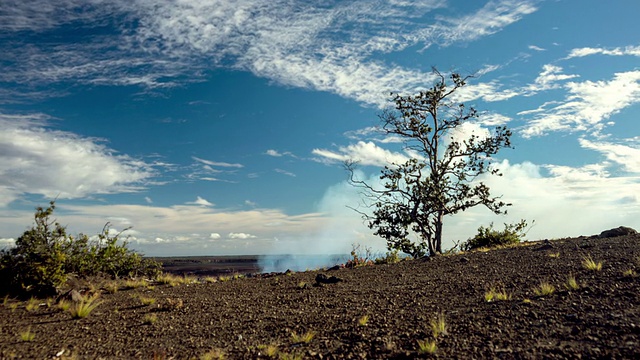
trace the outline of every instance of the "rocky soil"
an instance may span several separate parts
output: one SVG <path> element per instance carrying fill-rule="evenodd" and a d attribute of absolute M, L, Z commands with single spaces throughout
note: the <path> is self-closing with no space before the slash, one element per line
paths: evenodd
<path fill-rule="evenodd" d="M 176 285 L 158 284 L 110 293 L 107 285 L 93 290 L 100 294 L 100 304 L 86 318 L 72 319 L 70 312 L 59 310 L 52 301 L 38 301 L 34 309 L 27 309 L 29 303 L 8 299 L 0 308 L 0 358 L 45 359 L 67 358 L 138 359 L 191 359 L 210 358 L 244 359 L 269 358 L 331 359 L 480 358 L 519 359 L 640 358 L 640 265 L 640 235 L 606 238 L 581 238 L 529 243 L 518 247 L 445 256 L 427 260 L 406 261 L 396 264 L 327 271 L 317 271 L 230 279 L 214 282 L 209 278 L 193 283 Z M 492 289 L 504 292 L 511 299 L 487 301 L 485 295 Z M 543 282 L 555 287 L 554 293 L 542 297 L 534 291 Z M 588 257 L 603 264 L 600 271 L 585 269 L 582 261 Z M 435 335 L 431 323 L 439 318 L 444 320 L 446 331 Z M 340 280 L 318 285 L 315 280 L 319 273 Z M 425 341 L 436 346 L 433 355 L 421 350 L 420 343 Z M 566 286 L 570 276 L 577 280 L 578 288 L 570 291 Z M 297 335 L 311 334 L 310 339 L 293 338 Z M 156 300 L 153 304 L 142 304 L 144 298 Z M 30 341 L 22 339 L 27 332 L 34 336 Z"/>

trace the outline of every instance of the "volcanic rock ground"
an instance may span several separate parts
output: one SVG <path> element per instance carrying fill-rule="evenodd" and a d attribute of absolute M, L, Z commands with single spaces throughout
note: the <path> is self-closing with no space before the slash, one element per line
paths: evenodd
<path fill-rule="evenodd" d="M 640 358 L 640 276 L 640 235 L 607 239 L 581 238 L 529 243 L 518 247 L 437 257 L 433 259 L 406 261 L 396 264 L 327 271 L 314 271 L 179 285 L 175 286 L 156 284 L 151 289 L 143 287 L 110 293 L 102 289 L 99 306 L 86 318 L 75 320 L 68 313 L 43 303 L 34 311 L 27 311 L 25 302 L 10 300 L 0 307 L 0 358 L 45 359 L 67 358 L 138 359 L 199 359 L 206 355 L 223 355 L 228 359 L 267 359 L 269 350 L 279 349 L 273 358 L 330 359 L 371 359 L 438 358 L 477 359 L 481 358 L 520 359 Z M 506 291 L 512 300 L 487 302 L 484 294 L 492 288 Z M 430 322 L 440 315 L 446 320 L 446 332 L 434 338 Z M 532 290 L 545 281 L 557 288 L 550 296 L 537 296 Z M 436 341 L 436 354 L 419 353 L 419 340 Z M 319 273 L 343 279 L 337 283 L 313 286 Z M 586 270 L 581 263 L 588 256 L 604 265 L 600 271 Z M 316 333 L 308 343 L 294 341 L 292 333 L 303 334 L 308 332 Z M 568 276 L 574 276 L 580 286 L 578 290 L 566 290 Z M 22 340 L 20 334 L 28 329 L 36 336 L 31 342 Z M 142 306 L 140 296 L 155 298 L 156 304 Z M 154 314 L 157 320 L 150 325 L 144 318 Z M 368 315 L 366 323 L 358 321 Z"/>

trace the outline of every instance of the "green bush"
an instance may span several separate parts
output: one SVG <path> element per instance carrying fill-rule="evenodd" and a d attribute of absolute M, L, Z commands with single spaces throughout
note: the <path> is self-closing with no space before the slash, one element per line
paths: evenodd
<path fill-rule="evenodd" d="M 0 251 L 0 285 L 0 292 L 5 294 L 47 296 L 54 295 L 59 287 L 65 284 L 68 274 L 74 274 L 79 277 L 85 277 L 104 274 L 114 277 L 143 275 L 148 276 L 156 276 L 160 271 L 160 264 L 150 259 L 145 259 L 139 254 L 127 248 L 127 241 L 118 243 L 120 234 L 109 235 L 110 226 L 108 222 L 94 241 L 82 234 L 75 238 L 67 234 L 65 228 L 51 218 L 56 205 L 52 201 L 46 209 L 38 207 L 34 216 L 35 222 L 34 226 L 22 234 L 16 241 L 15 247 Z"/>
<path fill-rule="evenodd" d="M 403 259 L 399 256 L 399 250 L 396 249 L 392 251 L 388 251 L 384 256 L 376 258 L 374 262 L 379 265 L 380 264 L 394 264 L 399 262 Z"/>
<path fill-rule="evenodd" d="M 478 233 L 472 238 L 468 239 L 460 248 L 464 251 L 468 251 L 481 248 L 486 248 L 509 245 L 519 243 L 526 234 L 524 231 L 527 227 L 527 222 L 522 220 L 515 224 L 505 224 L 505 229 L 501 231 L 495 230 L 492 223 L 487 227 L 480 226 L 478 229 Z"/>

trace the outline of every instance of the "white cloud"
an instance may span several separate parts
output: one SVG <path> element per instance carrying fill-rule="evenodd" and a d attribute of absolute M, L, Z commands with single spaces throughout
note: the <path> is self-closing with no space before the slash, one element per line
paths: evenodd
<path fill-rule="evenodd" d="M 220 237 L 222 236 L 218 233 L 211 233 L 209 237 L 210 239 L 215 240 L 222 238 Z"/>
<path fill-rule="evenodd" d="M 230 168 L 242 168 L 245 167 L 241 164 L 235 163 L 217 162 L 203 159 L 193 156 L 192 155 L 192 159 L 200 163 L 210 166 Z"/>
<path fill-rule="evenodd" d="M 252 239 L 257 237 L 254 235 L 249 234 L 245 233 L 229 233 L 228 236 L 229 239 Z"/>
<path fill-rule="evenodd" d="M 71 22 L 92 26 L 113 26 L 115 32 L 97 37 L 79 37 L 74 44 L 54 44 L 39 42 L 24 46 L 15 46 L 9 42 L 0 48 L 9 58 L 9 70 L 0 75 L 0 80 L 23 84 L 43 84 L 64 81 L 98 84 L 135 85 L 150 88 L 174 86 L 185 78 L 198 82 L 204 68 L 227 67 L 248 71 L 283 84 L 331 92 L 366 103 L 382 106 L 386 104 L 385 98 L 390 90 L 414 90 L 430 78 L 428 73 L 374 60 L 372 54 L 398 52 L 414 45 L 428 47 L 434 44 L 443 46 L 473 41 L 500 31 L 505 27 L 536 11 L 535 1 L 495 0 L 471 13 L 455 16 L 438 14 L 437 10 L 448 7 L 445 0 L 394 3 L 380 0 L 364 0 L 321 6 L 306 2 L 294 4 L 286 0 L 262 1 L 257 0 L 172 2 L 143 0 L 134 2 L 120 0 L 104 1 L 62 0 L 53 6 L 46 0 L 26 2 L 11 0 L 0 4 L 1 27 L 6 31 L 46 32 Z M 95 20 L 107 18 L 117 22 L 113 25 Z M 127 25 L 117 23 L 118 19 L 126 19 Z M 371 26 L 377 23 L 386 26 Z"/>
<path fill-rule="evenodd" d="M 69 132 L 52 130 L 47 128 L 44 115 L 40 114 L 19 116 L 0 113 L 0 195 L 0 206 L 5 206 L 23 194 L 37 194 L 52 199 L 57 198 L 62 199 L 79 198 L 95 194 L 106 194 L 138 191 L 144 188 L 151 180 L 155 173 L 152 165 L 125 155 L 121 155 L 100 143 L 100 139 L 82 137 Z"/>
<path fill-rule="evenodd" d="M 546 49 L 539 47 L 535 45 L 530 45 L 527 47 L 531 50 L 538 51 L 546 51 Z"/>
<path fill-rule="evenodd" d="M 149 197 L 148 196 L 144 198 L 146 202 L 146 203 L 151 204 L 153 203 L 153 200 Z"/>
<path fill-rule="evenodd" d="M 186 204 L 192 205 L 196 205 L 208 207 L 214 206 L 215 205 L 211 203 L 205 199 L 200 197 L 201 196 L 197 196 L 197 198 L 195 201 L 191 202 L 187 202 Z"/>
<path fill-rule="evenodd" d="M 572 49 L 566 59 L 588 56 L 598 54 L 613 56 L 622 56 L 626 55 L 635 56 L 640 56 L 640 46 L 628 46 L 623 48 L 619 47 L 607 49 L 608 48 L 594 48 L 588 47 Z"/>
<path fill-rule="evenodd" d="M 562 74 L 563 69 L 558 66 L 547 64 L 543 66 L 543 70 L 538 76 L 535 80 L 535 84 L 529 86 L 528 90 L 535 92 L 537 92 L 556 88 L 562 86 L 556 82 L 567 80 L 574 78 L 579 77 L 578 75 L 572 75 Z"/>
<path fill-rule="evenodd" d="M 640 174 L 640 142 L 632 140 L 628 140 L 635 144 L 635 146 L 631 146 L 609 142 L 594 142 L 584 139 L 579 139 L 580 144 L 583 148 L 590 149 L 600 152 L 609 160 L 617 164 L 621 165 L 624 171 L 632 173 Z"/>
<path fill-rule="evenodd" d="M 597 135 L 604 126 L 603 121 L 627 107 L 640 101 L 640 71 L 631 71 L 620 73 L 616 73 L 610 81 L 599 81 L 569 82 L 563 86 L 568 92 L 565 100 L 553 107 L 539 111 L 522 132 L 525 137 L 542 135 L 550 131 L 591 131 Z"/>
<path fill-rule="evenodd" d="M 314 149 L 312 153 L 321 157 L 320 161 L 341 162 L 353 160 L 362 165 L 385 166 L 393 163 L 398 164 L 404 163 L 408 160 L 407 156 L 384 149 L 372 142 L 359 141 L 355 144 L 351 144 L 345 147 L 343 146 L 339 147 L 337 152 L 324 149 Z"/>
<path fill-rule="evenodd" d="M 284 156 L 276 150 L 270 149 L 266 151 L 266 153 L 267 155 L 275 157 L 279 157 Z"/>
<path fill-rule="evenodd" d="M 292 177 L 296 177 L 296 174 L 293 173 L 282 169 L 276 168 L 274 171 L 278 173 Z"/>

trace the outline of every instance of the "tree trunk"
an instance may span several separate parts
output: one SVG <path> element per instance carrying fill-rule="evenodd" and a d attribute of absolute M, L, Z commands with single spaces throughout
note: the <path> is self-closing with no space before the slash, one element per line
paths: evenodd
<path fill-rule="evenodd" d="M 437 217 L 435 229 L 434 242 L 434 248 L 430 250 L 432 254 L 433 255 L 437 255 L 442 253 L 442 236 L 443 218 L 444 216 L 442 211 L 439 211 Z"/>

